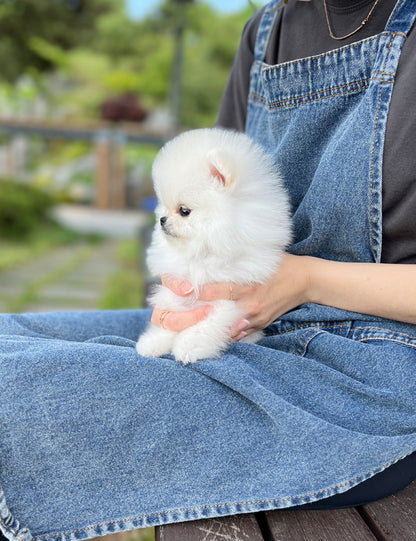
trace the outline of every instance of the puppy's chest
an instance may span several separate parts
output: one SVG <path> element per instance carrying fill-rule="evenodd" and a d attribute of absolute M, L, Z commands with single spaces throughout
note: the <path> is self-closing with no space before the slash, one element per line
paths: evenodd
<path fill-rule="evenodd" d="M 159 259 L 158 264 L 157 274 L 170 274 L 189 281 L 196 287 L 211 283 L 226 282 L 231 281 L 241 283 L 246 283 L 256 281 L 262 266 L 255 254 L 244 257 L 240 254 L 233 253 L 223 254 L 208 253 L 205 251 L 195 251 L 179 250 L 170 246 L 158 253 L 163 256 Z"/>

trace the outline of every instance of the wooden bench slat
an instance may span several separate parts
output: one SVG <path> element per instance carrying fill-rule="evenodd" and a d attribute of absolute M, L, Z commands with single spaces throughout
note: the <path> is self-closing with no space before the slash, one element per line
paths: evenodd
<path fill-rule="evenodd" d="M 387 498 L 362 507 L 360 510 L 361 514 L 379 538 L 386 541 L 416 541 L 416 480 L 413 483 L 398 493 Z"/>
<path fill-rule="evenodd" d="M 205 519 L 182 523 L 177 523 L 161 526 L 156 529 L 156 541 L 241 541 L 263 541 L 263 537 L 260 529 L 254 514 L 247 514 L 243 515 L 236 515 L 224 517 Z"/>
<path fill-rule="evenodd" d="M 264 541 L 334 541 L 416 541 L 416 480 L 399 493 L 390 497 L 362 507 L 327 511 L 285 510 L 268 511 L 263 513 L 222 517 L 182 523 L 170 524 L 156 528 L 156 541 L 163 541 Z"/>
<path fill-rule="evenodd" d="M 273 541 L 375 541 L 376 537 L 372 533 L 356 510 L 353 508 L 351 509 L 327 510 L 323 511 L 309 510 L 283 510 L 271 511 L 264 513 Z"/>

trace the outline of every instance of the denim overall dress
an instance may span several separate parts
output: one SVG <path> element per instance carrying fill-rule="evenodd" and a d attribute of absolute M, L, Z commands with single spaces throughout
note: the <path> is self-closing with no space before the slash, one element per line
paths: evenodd
<path fill-rule="evenodd" d="M 148 327 L 149 311 L 130 311 L 0 315 L 0 533 L 15 541 L 72 541 L 158 524 L 301 505 L 344 492 L 416 451 L 416 326 L 314 305 L 304 305 L 273 322 L 261 344 L 236 343 L 220 358 L 183 366 L 169 355 L 159 359 L 140 358 L 134 349 L 138 333 Z M 380 262 L 381 245 L 381 193 L 383 144 L 388 107 L 401 48 L 416 12 L 416 0 L 400 0 L 383 33 L 329 53 L 277 66 L 262 63 L 277 1 L 270 4 L 259 27 L 250 93 L 247 132 L 273 153 L 291 192 L 296 237 L 291 252 L 345 261 Z"/>

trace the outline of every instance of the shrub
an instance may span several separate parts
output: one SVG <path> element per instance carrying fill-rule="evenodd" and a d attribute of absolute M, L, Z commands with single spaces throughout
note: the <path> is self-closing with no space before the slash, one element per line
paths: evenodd
<path fill-rule="evenodd" d="M 27 236 L 40 222 L 44 222 L 47 217 L 47 212 L 53 203 L 53 198 L 46 192 L 32 186 L 5 179 L 0 181 L 0 238 L 18 238 Z"/>

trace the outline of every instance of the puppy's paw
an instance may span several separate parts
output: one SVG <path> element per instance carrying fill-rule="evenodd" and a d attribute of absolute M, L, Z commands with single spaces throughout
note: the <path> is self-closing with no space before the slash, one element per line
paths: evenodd
<path fill-rule="evenodd" d="M 166 354 L 171 353 L 173 340 L 175 334 L 156 327 L 152 327 L 140 336 L 136 345 L 136 350 L 138 354 L 144 357 L 161 357 Z"/>
<path fill-rule="evenodd" d="M 139 355 L 143 357 L 151 357 L 153 358 L 162 356 L 169 353 L 169 349 L 164 346 L 164 344 L 158 343 L 153 340 L 151 336 L 144 335 L 141 336 L 136 345 L 136 350 Z"/>
<path fill-rule="evenodd" d="M 172 351 L 176 359 L 177 360 L 185 364 L 193 363 L 203 359 L 207 359 L 218 358 L 226 347 L 226 344 L 218 344 L 217 342 L 209 341 L 206 337 L 202 337 L 198 334 L 192 334 L 184 332 L 177 336 L 174 342 Z"/>
<path fill-rule="evenodd" d="M 257 331 L 247 336 L 240 341 L 243 342 L 248 343 L 252 343 L 254 344 L 260 341 L 266 335 L 262 332 L 264 331 Z"/>

